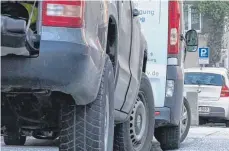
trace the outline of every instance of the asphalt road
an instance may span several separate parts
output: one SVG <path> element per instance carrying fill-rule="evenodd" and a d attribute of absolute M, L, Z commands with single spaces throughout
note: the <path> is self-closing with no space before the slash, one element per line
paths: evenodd
<path fill-rule="evenodd" d="M 194 127 L 192 128 L 191 128 L 187 137 L 185 141 L 181 144 L 181 148 L 178 150 L 175 151 L 229 151 L 229 128 L 221 127 Z"/>
<path fill-rule="evenodd" d="M 229 128 L 221 127 L 192 127 L 185 141 L 181 144 L 181 149 L 175 151 L 229 151 Z M 1 151 L 58 151 L 58 147 L 56 147 L 58 143 L 58 141 L 52 142 L 54 141 L 41 140 L 37 140 L 32 138 L 28 138 L 26 144 L 26 146 L 5 146 L 3 142 L 1 142 Z"/>

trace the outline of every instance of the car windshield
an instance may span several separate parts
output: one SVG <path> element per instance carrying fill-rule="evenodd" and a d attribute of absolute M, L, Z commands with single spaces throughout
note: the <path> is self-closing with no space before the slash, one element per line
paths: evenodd
<path fill-rule="evenodd" d="M 192 72 L 191 72 L 187 72 L 189 73 L 185 73 L 185 79 L 184 83 L 187 85 L 207 85 L 218 86 L 222 86 L 223 84 L 223 80 L 222 75 L 219 74 L 209 73 Z"/>

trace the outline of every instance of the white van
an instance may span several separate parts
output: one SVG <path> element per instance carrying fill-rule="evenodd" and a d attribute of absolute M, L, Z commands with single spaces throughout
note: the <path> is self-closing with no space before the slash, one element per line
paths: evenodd
<path fill-rule="evenodd" d="M 146 38 L 148 45 L 148 49 L 147 74 L 151 81 L 151 84 L 154 90 L 156 123 L 155 136 L 160 143 L 163 150 L 179 148 L 180 143 L 184 140 L 188 133 L 190 125 L 190 109 L 187 100 L 183 98 L 184 76 L 184 72 L 183 70 L 186 48 L 191 41 L 188 33 L 192 33 L 194 35 L 195 45 L 190 46 L 189 50 L 196 51 L 198 44 L 197 34 L 195 30 L 190 30 L 185 36 L 183 17 L 183 2 L 179 1 L 159 0 L 155 1 L 149 0 L 145 1 L 136 1 L 136 7 L 140 13 L 140 18 L 142 31 Z M 183 118 L 184 114 L 189 115 Z"/>

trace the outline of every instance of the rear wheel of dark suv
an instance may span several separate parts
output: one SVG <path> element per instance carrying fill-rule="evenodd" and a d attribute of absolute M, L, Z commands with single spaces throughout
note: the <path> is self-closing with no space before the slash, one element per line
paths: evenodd
<path fill-rule="evenodd" d="M 63 105 L 61 108 L 61 114 L 60 121 L 61 119 L 60 142 L 60 151 L 104 151 L 111 151 L 113 148 L 114 123 L 114 76 L 112 64 L 108 56 L 107 57 L 100 85 L 99 91 L 97 97 L 95 101 L 85 106 L 69 105 Z"/>

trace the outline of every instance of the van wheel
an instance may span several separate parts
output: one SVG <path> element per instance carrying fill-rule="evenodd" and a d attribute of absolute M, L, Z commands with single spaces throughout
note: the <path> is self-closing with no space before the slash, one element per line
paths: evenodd
<path fill-rule="evenodd" d="M 3 137 L 4 139 L 5 146 L 6 145 L 24 145 L 26 141 L 26 136 L 22 136 L 18 133 L 9 132 L 11 133 L 7 133 L 7 135 Z"/>
<path fill-rule="evenodd" d="M 189 104 L 189 103 L 184 97 L 183 104 L 181 119 L 180 123 L 181 131 L 181 137 L 180 142 L 183 142 L 187 136 L 191 125 L 191 112 Z"/>
<path fill-rule="evenodd" d="M 143 73 L 142 76 L 141 83 L 138 95 L 133 109 L 131 113 L 130 119 L 124 123 L 119 124 L 115 126 L 114 148 L 114 151 L 150 151 L 152 144 L 154 129 L 155 118 L 154 115 L 154 100 L 153 93 L 150 82 L 147 76 Z"/>
<path fill-rule="evenodd" d="M 70 105 L 63 105 L 61 108 L 61 119 L 60 117 L 61 122 L 60 139 L 60 151 L 69 151 L 67 150 L 76 151 L 83 151 L 87 150 L 100 151 L 111 151 L 113 148 L 114 123 L 114 76 L 112 64 L 109 58 L 107 56 L 99 91 L 97 97 L 94 102 L 84 106 Z"/>
<path fill-rule="evenodd" d="M 166 150 L 179 149 L 180 147 L 180 125 L 178 126 L 162 127 L 160 127 L 156 129 L 155 130 L 155 138 L 160 142 L 162 150 Z"/>

